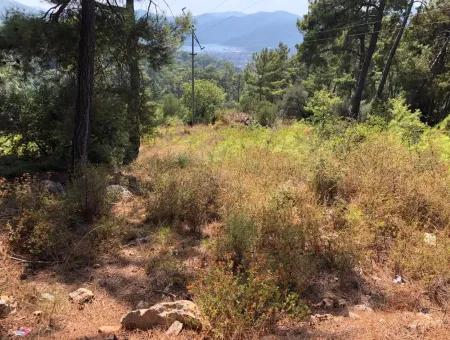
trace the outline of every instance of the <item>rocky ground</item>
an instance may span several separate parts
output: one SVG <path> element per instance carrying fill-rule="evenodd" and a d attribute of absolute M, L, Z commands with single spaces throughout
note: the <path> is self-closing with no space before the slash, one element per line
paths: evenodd
<path fill-rule="evenodd" d="M 151 290 L 152 284 L 142 265 L 148 244 L 134 244 L 119 250 L 114 256 L 108 255 L 91 267 L 60 276 L 55 268 L 36 271 L 27 271 L 27 264 L 5 256 L 2 260 L 2 272 L 0 283 L 1 288 L 8 287 L 9 297 L 12 307 L 0 320 L 0 333 L 3 339 L 14 337 L 15 332 L 23 327 L 32 331 L 28 338 L 52 339 L 167 339 L 171 338 L 188 339 L 205 338 L 201 331 L 190 329 L 184 329 L 177 335 L 166 335 L 169 324 L 160 323 L 157 327 L 147 331 L 129 330 L 121 329 L 120 319 L 133 309 L 146 308 L 163 301 L 169 302 L 188 298 L 187 296 Z M 356 305 L 351 305 L 347 299 L 338 299 L 332 294 L 326 294 L 323 300 L 313 306 L 314 313 L 309 320 L 296 324 L 288 320 L 279 323 L 273 333 L 264 339 L 345 339 L 448 339 L 450 334 L 449 316 L 441 311 L 431 308 L 425 308 L 421 311 L 378 309 L 370 303 L 370 297 Z M 85 288 L 84 294 L 71 295 L 80 288 Z M 409 289 L 406 284 L 398 286 L 399 291 Z M 186 261 L 193 266 L 199 261 Z M 395 290 L 397 284 L 391 283 Z"/>
<path fill-rule="evenodd" d="M 178 232 L 173 233 L 170 228 L 156 228 L 146 223 L 146 207 L 142 197 L 133 194 L 132 186 L 128 189 L 116 185 L 109 188 L 110 193 L 122 197 L 112 208 L 112 214 L 130 229 L 135 228 L 141 232 L 125 242 L 115 242 L 99 254 L 92 263 L 69 267 L 67 263 L 31 263 L 10 251 L 7 240 L 7 228 L 0 222 L 0 340 L 12 338 L 53 339 L 202 339 L 209 337 L 201 328 L 202 318 L 195 305 L 189 302 L 192 298 L 187 287 L 190 279 L 203 269 L 215 265 L 208 250 L 206 241 L 217 233 L 220 221 L 203 226 L 200 235 Z M 301 322 L 288 319 L 281 320 L 264 334 L 252 334 L 255 339 L 450 339 L 450 321 L 445 304 L 441 304 L 420 286 L 402 277 L 392 277 L 392 272 L 374 262 L 370 273 L 362 270 L 345 274 L 339 274 L 326 271 L 307 287 L 302 297 L 311 309 L 311 316 Z M 176 270 L 158 272 L 161 266 L 171 265 L 171 259 L 183 265 L 183 278 L 179 278 Z M 142 151 L 143 158 L 162 152 L 160 148 L 148 149 Z M 48 191 L 58 194 L 62 188 L 46 182 Z M 172 284 L 183 279 L 187 281 L 180 285 Z M 167 147 L 172 151 L 174 147 L 171 140 Z M 439 296 L 439 286 L 434 292 Z M 170 254 L 169 261 L 163 254 Z M 149 271 L 149 263 L 155 264 Z M 431 238 L 426 242 L 437 242 Z"/>

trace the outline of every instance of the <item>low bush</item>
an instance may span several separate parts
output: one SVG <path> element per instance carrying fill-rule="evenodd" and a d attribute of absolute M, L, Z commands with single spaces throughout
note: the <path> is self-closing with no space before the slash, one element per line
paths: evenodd
<path fill-rule="evenodd" d="M 105 213 L 105 210 L 108 206 L 106 191 L 107 186 L 110 179 L 109 172 L 106 168 L 95 166 L 89 166 L 81 172 L 75 173 L 67 189 L 67 196 L 65 200 L 67 210 L 76 216 L 80 216 L 87 222 L 92 222 L 97 217 Z"/>
<path fill-rule="evenodd" d="M 256 120 L 260 125 L 265 127 L 269 127 L 273 126 L 275 122 L 278 115 L 278 106 L 267 101 L 263 101 L 259 103 L 258 104 L 254 112 L 254 116 Z"/>
<path fill-rule="evenodd" d="M 105 220 L 108 205 L 105 196 L 105 190 L 108 177 L 106 169 L 95 167 L 88 167 L 82 175 L 76 176 L 66 188 L 65 193 L 53 194 L 43 189 L 41 182 L 37 179 L 30 176 L 25 176 L 12 182 L 2 182 L 2 201 L 1 205 L 14 212 L 8 219 L 9 235 L 13 251 L 40 259 L 51 260 L 59 260 L 64 259 L 69 255 L 89 256 L 100 235 L 103 239 L 112 226 Z M 80 241 L 84 241 L 85 245 L 77 246 Z M 100 229 L 105 229 L 98 233 L 93 231 Z"/>
<path fill-rule="evenodd" d="M 308 99 L 308 93 L 302 84 L 298 83 L 293 85 L 287 89 L 280 104 L 280 108 L 282 113 L 284 117 L 289 118 L 293 118 L 297 119 L 308 118 L 310 115 L 310 113 L 306 111 L 305 106 Z"/>
<path fill-rule="evenodd" d="M 225 101 L 225 94 L 224 90 L 213 82 L 206 80 L 198 80 L 195 84 L 195 116 L 189 118 L 194 120 L 194 123 L 213 123 L 216 119 L 215 112 L 222 107 Z M 184 105 L 192 111 L 193 104 L 192 101 L 191 84 L 186 82 L 183 86 L 183 96 L 182 100 Z"/>
<path fill-rule="evenodd" d="M 149 198 L 148 207 L 149 219 L 159 224 L 173 224 L 181 226 L 186 225 L 192 232 L 199 232 L 202 225 L 207 222 L 217 217 L 218 207 L 219 179 L 212 169 L 204 164 L 198 164 L 194 163 L 188 164 L 186 159 L 178 157 L 175 161 L 175 166 L 162 173 L 157 173 L 153 180 L 151 197 Z"/>
<path fill-rule="evenodd" d="M 173 94 L 168 94 L 162 98 L 162 110 L 165 117 L 181 116 L 185 109 L 182 104 L 180 100 Z"/>
<path fill-rule="evenodd" d="M 206 328 L 213 337 L 223 339 L 237 339 L 246 338 L 250 335 L 257 336 L 268 329 L 282 313 L 290 314 L 297 318 L 305 317 L 308 313 L 308 309 L 295 294 L 285 294 L 279 289 L 269 274 L 264 275 L 251 273 L 235 275 L 229 268 L 221 266 L 213 269 L 203 275 L 191 286 L 191 290 L 194 295 L 194 300 L 199 306 L 206 318 Z"/>
<path fill-rule="evenodd" d="M 402 136 L 405 141 L 411 144 L 415 144 L 419 142 L 422 135 L 425 130 L 426 126 L 420 119 L 421 113 L 419 110 L 411 111 L 409 107 L 406 103 L 406 100 L 402 97 L 390 99 L 390 109 L 389 111 L 391 118 L 389 125 L 390 130 L 395 132 Z"/>
<path fill-rule="evenodd" d="M 146 266 L 146 271 L 150 275 L 154 288 L 163 290 L 170 286 L 173 289 L 182 289 L 186 286 L 187 279 L 184 266 L 182 262 L 168 252 L 164 252 L 158 255 L 150 257 Z"/>

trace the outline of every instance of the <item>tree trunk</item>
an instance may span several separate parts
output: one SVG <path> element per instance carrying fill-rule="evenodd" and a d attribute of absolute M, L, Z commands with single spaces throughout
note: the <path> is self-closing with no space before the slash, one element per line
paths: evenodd
<path fill-rule="evenodd" d="M 90 119 L 92 112 L 93 100 L 94 78 L 95 36 L 95 0 L 81 0 L 81 22 L 79 47 L 77 97 L 74 124 L 74 131 L 72 143 L 72 171 L 78 166 L 84 167 L 87 163 L 88 159 L 88 146 L 90 127 Z"/>
<path fill-rule="evenodd" d="M 357 119 L 359 118 L 360 108 L 362 98 L 364 89 L 370 66 L 372 61 L 373 55 L 375 53 L 379 36 L 382 26 L 382 20 L 384 16 L 384 11 L 386 4 L 386 0 L 380 0 L 379 4 L 377 8 L 377 14 L 375 20 L 368 49 L 367 50 L 362 68 L 359 74 L 357 83 L 351 102 L 351 114 L 352 118 Z"/>
<path fill-rule="evenodd" d="M 377 99 L 381 100 L 382 98 L 384 89 L 388 75 L 389 74 L 393 59 L 403 36 L 406 26 L 414 4 L 414 0 L 411 0 L 406 10 L 402 23 L 402 25 L 389 52 L 387 61 L 383 70 L 382 77 L 379 84 L 377 91 Z"/>
<path fill-rule="evenodd" d="M 128 69 L 129 73 L 129 90 L 128 99 L 129 97 L 127 112 L 128 123 L 129 143 L 125 155 L 124 163 L 129 163 L 136 159 L 138 155 L 140 146 L 140 77 L 138 53 L 138 39 L 135 31 L 136 19 L 135 21 L 134 0 L 126 0 L 126 24 L 128 33 L 127 46 Z"/>

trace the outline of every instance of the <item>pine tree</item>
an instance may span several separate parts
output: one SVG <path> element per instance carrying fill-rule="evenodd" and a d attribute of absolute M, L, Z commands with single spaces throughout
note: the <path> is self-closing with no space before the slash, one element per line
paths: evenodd
<path fill-rule="evenodd" d="M 264 49 L 260 52 L 253 55 L 252 60 L 245 70 L 244 75 L 246 86 L 246 90 L 249 96 L 253 97 L 261 101 L 266 100 L 273 103 L 282 99 L 283 96 L 289 83 L 289 50 L 286 45 L 280 44 L 277 49 Z"/>

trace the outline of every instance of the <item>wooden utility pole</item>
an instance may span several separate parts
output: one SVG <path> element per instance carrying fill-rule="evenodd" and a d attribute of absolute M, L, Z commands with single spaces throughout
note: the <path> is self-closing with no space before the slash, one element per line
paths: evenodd
<path fill-rule="evenodd" d="M 195 54 L 195 28 L 193 24 L 191 27 L 192 48 L 191 56 L 192 58 L 192 76 L 191 80 L 192 92 L 192 124 L 196 123 L 195 122 Z"/>
<path fill-rule="evenodd" d="M 238 76 L 238 80 L 237 95 L 237 101 L 239 104 L 240 100 L 241 84 L 241 73 L 239 73 Z"/>

